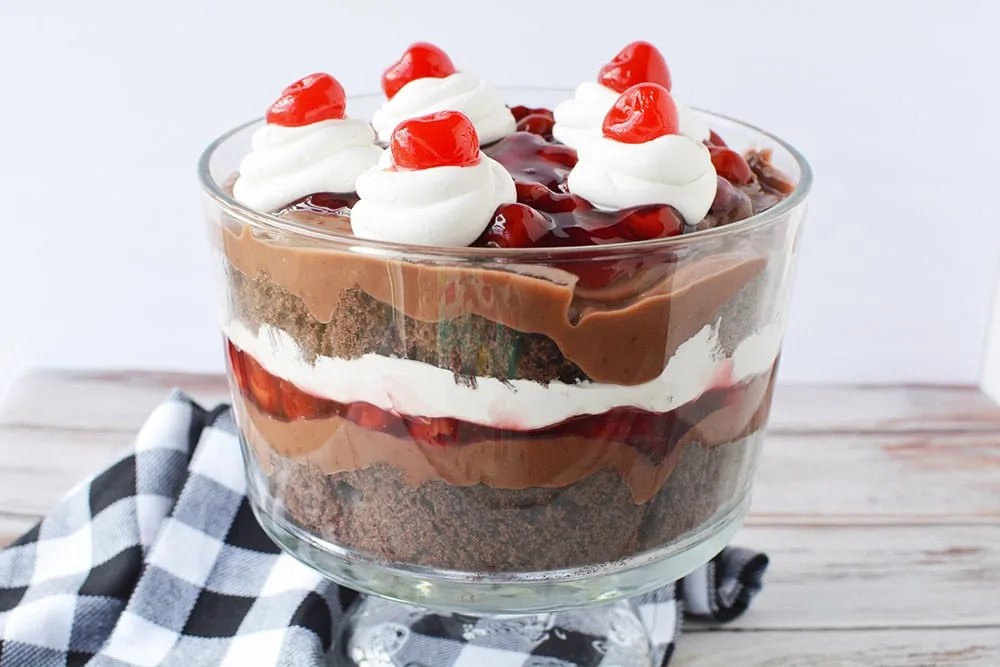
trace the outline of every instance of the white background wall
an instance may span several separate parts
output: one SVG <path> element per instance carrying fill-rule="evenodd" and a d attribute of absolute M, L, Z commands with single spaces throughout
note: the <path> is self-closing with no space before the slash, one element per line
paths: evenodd
<path fill-rule="evenodd" d="M 674 73 L 676 91 L 687 101 L 774 129 L 796 144 L 815 163 L 817 186 L 802 255 L 782 369 L 785 381 L 973 383 L 979 378 L 1000 257 L 1000 96 L 996 79 L 1000 3 L 992 0 L 827 0 L 568 2 L 441 0 L 175 0 L 157 3 L 122 0 L 0 0 L 0 205 L 3 211 L 0 272 L 4 303 L 0 342 L 0 387 L 27 365 L 204 369 L 222 368 L 193 164 L 204 145 L 222 130 L 262 112 L 284 85 L 312 70 L 330 70 L 354 93 L 377 88 L 378 74 L 411 41 L 424 38 L 446 47 L 460 67 L 480 72 L 496 83 L 572 84 L 594 76 L 598 67 L 628 40 L 645 37 L 662 46 Z"/>

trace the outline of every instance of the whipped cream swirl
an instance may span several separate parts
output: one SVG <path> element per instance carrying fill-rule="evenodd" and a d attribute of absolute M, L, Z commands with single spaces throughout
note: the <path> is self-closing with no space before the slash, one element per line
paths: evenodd
<path fill-rule="evenodd" d="M 443 78 L 427 77 L 413 80 L 405 85 L 374 114 L 372 124 L 381 142 L 387 144 L 393 131 L 401 121 L 436 112 L 448 110 L 460 111 L 472 121 L 483 145 L 489 144 L 513 133 L 516 129 L 516 121 L 501 96 L 480 77 L 469 72 L 458 72 Z"/>
<path fill-rule="evenodd" d="M 269 123 L 256 131 L 251 140 L 252 151 L 241 163 L 239 177 L 234 186 L 234 195 L 237 200 L 256 210 L 270 212 L 308 195 L 320 192 L 345 193 L 354 192 L 357 177 L 377 163 L 382 151 L 375 143 L 375 136 L 371 127 L 362 120 L 347 118 L 326 120 L 294 128 Z"/>
<path fill-rule="evenodd" d="M 480 162 L 470 167 L 444 166 L 415 170 L 398 169 L 393 165 L 390 151 L 385 151 L 376 167 L 362 174 L 357 180 L 357 193 L 360 199 L 351 211 L 351 225 L 355 236 L 365 239 L 397 243 L 438 246 L 468 246 L 480 237 L 499 205 L 516 202 L 516 190 L 513 179 L 504 167 L 480 151 Z"/>
<path fill-rule="evenodd" d="M 619 98 L 619 93 L 597 82 L 584 82 L 577 87 L 573 98 L 560 103 L 554 110 L 555 124 L 553 130 L 553 136 L 562 143 L 577 149 L 586 142 L 600 138 L 602 134 L 602 127 L 605 116 Z M 680 133 L 698 141 L 706 141 L 709 137 L 709 129 L 692 109 L 680 103 L 674 98 L 678 112 Z"/>
<path fill-rule="evenodd" d="M 640 144 L 621 143 L 603 136 L 583 144 L 579 150 L 579 161 L 568 177 L 568 190 L 599 208 L 616 210 L 645 205 L 666 204 L 674 206 L 688 224 L 695 225 L 703 219 L 712 205 L 717 189 L 717 174 L 706 146 L 690 137 L 678 134 L 668 134 Z"/>

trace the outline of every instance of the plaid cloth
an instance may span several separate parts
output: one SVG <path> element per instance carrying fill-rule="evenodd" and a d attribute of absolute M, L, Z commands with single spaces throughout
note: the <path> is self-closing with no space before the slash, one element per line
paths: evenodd
<path fill-rule="evenodd" d="M 178 391 L 151 414 L 128 454 L 97 475 L 80 483 L 33 529 L 0 554 L 0 667 L 163 665 L 212 666 L 326 665 L 344 605 L 356 597 L 279 551 L 257 524 L 246 499 L 243 469 L 230 410 L 225 405 L 207 412 Z M 555 655 L 552 636 L 573 638 L 562 647 L 594 642 L 595 636 L 586 627 L 574 627 L 574 612 L 544 616 L 545 631 L 535 643 L 484 644 L 475 624 L 488 621 L 432 614 L 398 640 L 398 655 L 435 667 L 536 665 L 542 655 L 553 665 L 577 665 L 574 655 Z M 679 629 L 683 601 L 690 613 L 725 621 L 743 612 L 760 587 L 767 560 L 763 555 L 731 547 L 679 585 L 677 599 L 672 585 L 636 600 L 640 616 L 654 638 L 658 664 L 667 664 Z"/>

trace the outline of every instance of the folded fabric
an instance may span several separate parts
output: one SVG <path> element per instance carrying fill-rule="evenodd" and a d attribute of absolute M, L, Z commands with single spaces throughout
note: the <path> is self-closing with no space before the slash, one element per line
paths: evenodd
<path fill-rule="evenodd" d="M 280 551 L 263 533 L 248 504 L 238 442 L 228 405 L 206 411 L 178 391 L 151 414 L 128 454 L 97 475 L 77 485 L 36 527 L 0 553 L 0 667 L 163 665 L 296 665 L 325 665 L 347 601 L 355 596 Z M 730 620 L 744 611 L 759 588 L 768 561 L 765 555 L 731 547 L 677 585 L 671 585 L 635 600 L 655 642 L 658 664 L 668 664 L 681 623 L 682 611 L 719 621 Z M 473 663 L 461 656 L 472 648 L 474 633 L 427 632 L 399 650 L 438 667 Z M 541 642 L 536 646 L 493 647 L 507 654 L 503 665 L 536 664 L 537 655 L 563 665 Z M 576 631 L 561 627 L 558 613 L 546 625 L 554 632 Z"/>

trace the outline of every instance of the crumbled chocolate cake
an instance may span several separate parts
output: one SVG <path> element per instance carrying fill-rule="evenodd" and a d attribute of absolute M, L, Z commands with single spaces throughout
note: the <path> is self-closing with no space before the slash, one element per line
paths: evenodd
<path fill-rule="evenodd" d="M 283 499 L 288 520 L 325 539 L 386 561 L 423 565 L 472 572 L 539 571 L 610 563 L 667 544 L 725 511 L 748 490 L 749 476 L 746 459 L 756 456 L 760 436 L 752 436 L 744 441 L 710 449 L 694 445 L 687 447 L 677 467 L 658 494 L 648 503 L 636 504 L 619 474 L 606 470 L 563 488 L 496 489 L 481 485 L 457 486 L 434 480 L 414 488 L 405 481 L 401 472 L 387 465 L 329 475 L 289 459 L 277 457 L 269 479 L 273 496 Z"/>

